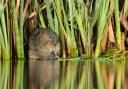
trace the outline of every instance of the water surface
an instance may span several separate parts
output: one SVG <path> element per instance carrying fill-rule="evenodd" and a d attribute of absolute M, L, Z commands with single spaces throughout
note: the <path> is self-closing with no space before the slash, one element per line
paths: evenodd
<path fill-rule="evenodd" d="M 81 60 L 77 61 L 70 60 L 66 61 L 61 61 L 53 60 L 55 61 L 47 60 L 31 60 L 27 62 L 24 62 L 23 60 L 20 60 L 16 61 L 0 61 L 0 89 L 128 89 L 128 66 L 127 62 L 104 61 L 85 61 Z"/>

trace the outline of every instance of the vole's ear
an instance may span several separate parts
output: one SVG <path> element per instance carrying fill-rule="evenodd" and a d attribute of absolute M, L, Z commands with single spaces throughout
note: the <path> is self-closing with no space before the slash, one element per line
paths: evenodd
<path fill-rule="evenodd" d="M 39 28 L 37 29 L 36 30 L 35 36 L 38 37 L 40 35 L 41 31 Z"/>
<path fill-rule="evenodd" d="M 31 37 L 32 35 L 35 39 L 35 36 L 37 38 L 41 36 L 39 35 L 41 35 L 43 31 L 42 28 L 35 28 L 31 33 Z"/>
<path fill-rule="evenodd" d="M 50 27 L 48 27 L 47 30 L 50 31 L 51 31 Z"/>

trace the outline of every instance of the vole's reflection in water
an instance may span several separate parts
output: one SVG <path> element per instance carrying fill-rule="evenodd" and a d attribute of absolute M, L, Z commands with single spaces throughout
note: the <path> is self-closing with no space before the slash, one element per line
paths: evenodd
<path fill-rule="evenodd" d="M 59 78 L 59 62 L 55 60 L 51 61 L 53 60 L 30 60 L 29 63 L 29 89 L 41 89 L 42 85 L 43 87 L 43 89 L 49 89 L 51 85 L 55 83 Z"/>

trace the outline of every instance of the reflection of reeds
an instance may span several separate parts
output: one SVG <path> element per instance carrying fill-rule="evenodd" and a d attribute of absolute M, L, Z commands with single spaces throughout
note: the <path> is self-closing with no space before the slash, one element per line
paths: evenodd
<path fill-rule="evenodd" d="M 127 73 L 125 63 L 119 63 L 115 62 L 115 63 L 96 61 L 97 62 L 87 61 L 83 61 L 85 62 L 80 61 L 79 64 L 75 61 L 68 61 L 67 65 L 62 67 L 66 68 L 67 69 L 63 72 L 61 72 L 60 77 L 61 84 L 59 88 L 60 89 L 66 89 L 64 88 L 69 89 L 114 89 L 114 85 L 116 88 L 117 89 L 127 89 L 128 87 L 125 82 L 128 81 L 127 78 L 126 71 Z M 72 87 L 72 84 L 74 84 L 74 87 Z M 75 78 L 74 76 L 75 74 Z M 66 76 L 63 76 L 64 75 Z"/>
<path fill-rule="evenodd" d="M 3 62 L 2 63 L 1 77 L 1 89 L 10 89 L 10 81 L 11 83 L 10 76 L 11 78 L 10 73 L 10 61 L 5 61 Z"/>
<path fill-rule="evenodd" d="M 53 82 L 49 82 L 51 83 L 50 89 L 114 89 L 115 86 L 115 89 L 126 89 L 128 88 L 127 81 L 128 83 L 127 73 L 128 75 L 127 67 L 127 63 L 123 62 L 111 62 L 105 61 L 103 62 L 99 61 L 93 62 L 95 61 L 76 61 L 70 60 L 65 62 L 63 61 L 60 62 L 62 65 L 59 70 L 61 71 L 59 77 L 59 79 L 55 79 L 55 81 Z M 8 61 L 3 61 L 1 66 L 0 69 L 1 73 L 0 78 L 0 85 L 1 89 L 28 89 L 27 81 L 31 81 L 25 76 L 28 75 L 24 73 L 24 62 L 23 60 L 19 60 L 16 65 L 18 66 L 13 67 L 13 69 L 10 68 L 12 62 Z M 36 84 L 38 84 L 38 81 L 40 77 L 36 75 L 37 76 L 35 81 L 37 81 Z M 43 69 L 41 68 L 39 70 L 38 68 L 39 75 L 42 70 Z M 41 61 L 35 61 L 35 63 L 37 62 L 41 64 L 40 62 Z M 43 88 L 43 85 L 40 85 L 41 89 Z M 47 67 L 46 70 L 48 73 Z M 12 70 L 14 71 L 10 71 L 10 69 Z M 54 72 L 56 71 L 51 70 Z M 44 72 L 45 70 L 45 69 L 43 70 Z M 34 82 L 34 77 L 33 80 Z M 58 62 L 57 60 L 56 62 Z M 39 65 L 41 66 L 43 65 Z M 26 68 L 25 69 L 26 71 Z M 36 69 L 35 70 L 36 72 Z M 15 75 L 12 75 L 13 74 Z M 14 80 L 11 80 L 12 79 Z"/>
<path fill-rule="evenodd" d="M 25 83 L 24 78 L 24 61 L 23 60 L 19 60 L 18 62 L 17 60 L 17 65 L 15 69 L 15 73 L 14 76 L 15 74 L 14 78 L 13 89 L 23 89 L 24 87 L 24 81 Z"/>

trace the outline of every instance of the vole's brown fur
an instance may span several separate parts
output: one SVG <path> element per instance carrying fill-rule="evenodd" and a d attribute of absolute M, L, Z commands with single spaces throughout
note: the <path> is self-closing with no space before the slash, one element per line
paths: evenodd
<path fill-rule="evenodd" d="M 40 85 L 41 87 L 42 85 L 46 88 L 44 89 L 49 89 L 49 87 L 52 83 L 53 81 L 58 79 L 59 73 L 59 63 L 57 61 L 53 60 L 52 59 L 59 54 L 60 50 L 59 52 L 59 43 L 56 36 L 54 32 L 52 32 L 49 28 L 45 29 L 41 28 L 36 28 L 38 29 L 34 29 L 31 33 L 29 39 L 29 67 L 28 65 L 29 69 L 29 75 L 30 89 L 40 89 Z M 39 60 L 34 60 L 36 59 L 41 59 Z M 30 59 L 35 59 L 33 60 Z"/>
<path fill-rule="evenodd" d="M 45 59 L 49 59 L 54 57 L 59 54 L 60 51 L 58 50 L 60 49 L 58 41 L 56 36 L 54 32 L 53 32 L 48 28 L 49 29 L 38 28 L 36 29 L 35 29 L 31 32 L 29 40 L 29 59 L 39 59 L 37 58 Z"/>

